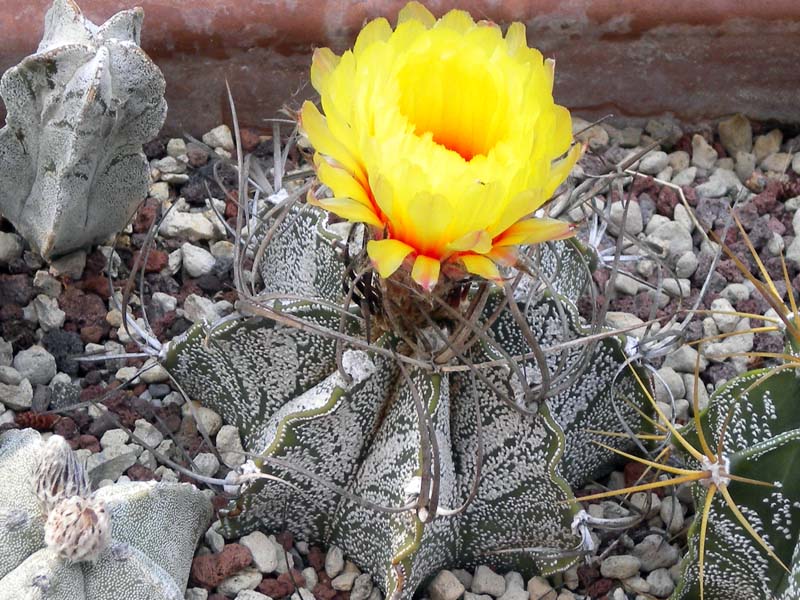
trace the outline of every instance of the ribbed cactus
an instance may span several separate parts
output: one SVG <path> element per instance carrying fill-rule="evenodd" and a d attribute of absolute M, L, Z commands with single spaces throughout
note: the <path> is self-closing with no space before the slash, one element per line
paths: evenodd
<path fill-rule="evenodd" d="M 617 373 L 624 359 L 618 339 L 600 341 L 590 351 L 579 346 L 559 350 L 559 344 L 585 335 L 572 302 L 586 284 L 587 274 L 579 249 L 572 242 L 541 249 L 541 272 L 553 282 L 550 293 L 536 293 L 534 280 L 525 277 L 513 301 L 546 354 L 549 375 L 569 373 L 566 385 L 542 402 L 526 400 L 524 390 L 542 384 L 542 372 L 533 357 L 509 363 L 508 357 L 527 355 L 532 349 L 499 289 L 489 293 L 479 321 L 490 320 L 488 333 L 463 356 L 440 365 L 399 358 L 404 343 L 391 329 L 367 345 L 364 328 L 348 325 L 344 331 L 365 343 L 344 346 L 338 370 L 336 342 L 326 332 L 338 330 L 345 263 L 341 251 L 345 244 L 320 210 L 305 206 L 286 217 L 286 225 L 266 247 L 260 269 L 264 306 L 271 307 L 273 318 L 254 317 L 209 328 L 201 323 L 168 345 L 165 365 L 190 395 L 212 408 L 241 430 L 246 450 L 258 455 L 254 463 L 266 473 L 283 478 L 289 485 L 261 479 L 247 486 L 223 529 L 229 536 L 261 527 L 272 531 L 284 526 L 302 538 L 340 546 L 360 565 L 376 575 L 389 594 L 409 598 L 420 582 L 445 565 L 487 564 L 548 573 L 571 564 L 581 543 L 570 529 L 574 514 L 567 479 L 578 482 L 607 465 L 607 452 L 591 444 L 587 427 L 616 431 L 620 426 L 610 398 L 612 382 L 634 402 L 640 397 L 625 372 Z M 637 428 L 642 417 L 620 400 L 619 413 Z"/>
<path fill-rule="evenodd" d="M 0 600 L 38 599 L 57 600 L 182 600 L 196 542 L 211 520 L 210 501 L 193 486 L 186 484 L 143 482 L 110 485 L 91 493 L 84 470 L 62 437 L 53 436 L 44 443 L 36 430 L 9 431 L 0 435 L 0 546 Z"/>
<path fill-rule="evenodd" d="M 800 458 L 800 381 L 794 371 L 774 372 L 765 369 L 746 373 L 730 381 L 716 391 L 702 420 L 706 438 L 718 444 L 728 465 L 727 474 L 765 483 L 761 485 L 728 479 L 728 492 L 741 513 L 770 549 L 766 550 L 744 526 L 722 494 L 716 493 L 710 504 L 706 533 L 700 527 L 708 491 L 708 485 L 695 485 L 694 490 L 698 513 L 689 536 L 689 553 L 685 560 L 682 580 L 674 595 L 675 599 L 700 599 L 700 543 L 704 537 L 703 570 L 704 598 L 709 599 L 751 600 L 796 599 L 800 593 L 800 480 L 795 472 Z"/>
<path fill-rule="evenodd" d="M 148 163 L 142 151 L 142 144 L 156 136 L 166 116 L 165 81 L 159 69 L 138 46 L 144 11 L 139 8 L 120 12 L 98 27 L 84 18 L 74 0 L 55 0 L 45 19 L 45 32 L 37 52 L 6 72 L 0 82 L 0 92 L 7 109 L 6 125 L 0 132 L 0 213 L 14 224 L 18 232 L 46 259 L 102 241 L 122 228 L 146 195 L 149 179 Z"/>

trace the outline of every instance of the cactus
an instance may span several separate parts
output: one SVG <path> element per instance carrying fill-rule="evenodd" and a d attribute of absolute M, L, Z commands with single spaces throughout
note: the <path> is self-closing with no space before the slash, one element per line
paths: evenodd
<path fill-rule="evenodd" d="M 786 371 L 771 375 L 770 369 L 745 373 L 730 381 L 716 391 L 701 421 L 708 439 L 720 441 L 721 454 L 729 463 L 728 474 L 768 484 L 756 485 L 743 481 L 729 480 L 728 493 L 762 542 L 747 530 L 724 495 L 715 494 L 707 508 L 707 530 L 701 528 L 704 511 L 700 508 L 689 534 L 689 552 L 684 563 L 682 580 L 674 595 L 676 599 L 700 598 L 700 546 L 703 538 L 703 585 L 705 598 L 749 599 L 797 598 L 800 569 L 800 482 L 793 471 L 800 456 L 800 411 L 797 406 L 800 384 L 795 373 Z M 698 485 L 693 488 L 697 507 L 704 507 L 709 494 L 707 486 Z"/>
<path fill-rule="evenodd" d="M 149 167 L 140 145 L 156 136 L 165 118 L 164 79 L 160 71 L 138 45 L 144 12 L 139 8 L 118 13 L 98 27 L 83 17 L 73 0 L 55 0 L 45 19 L 45 32 L 37 52 L 6 72 L 0 82 L 0 92 L 7 108 L 7 124 L 0 132 L 0 211 L 38 253 L 48 259 L 105 240 L 127 223 L 136 207 L 146 196 L 149 180 Z"/>
<path fill-rule="evenodd" d="M 86 473 L 62 437 L 52 436 L 45 443 L 35 430 L 7 431 L 0 436 L 0 526 L 0 600 L 17 600 L 21 598 L 57 600 L 182 599 L 196 542 L 211 520 L 211 507 L 207 497 L 188 484 L 137 482 L 110 485 L 91 493 Z"/>
<path fill-rule="evenodd" d="M 266 247 L 258 271 L 265 288 L 260 312 L 270 315 L 215 325 L 198 324 L 167 346 L 165 365 L 191 397 L 197 398 L 239 429 L 257 467 L 286 484 L 260 479 L 247 486 L 222 529 L 229 537 L 260 527 L 273 530 L 285 525 L 301 538 L 341 546 L 356 562 L 378 576 L 387 592 L 406 598 L 435 570 L 447 565 L 489 564 L 546 573 L 567 567 L 581 550 L 580 540 L 569 530 L 576 511 L 566 502 L 573 497 L 565 479 L 577 482 L 607 466 L 609 451 L 595 446 L 586 428 L 614 430 L 620 426 L 611 402 L 612 385 L 637 400 L 632 378 L 618 375 L 625 358 L 617 338 L 603 340 L 588 351 L 580 347 L 555 351 L 560 343 L 586 335 L 572 303 L 587 282 L 585 260 L 574 242 L 559 242 L 541 251 L 541 274 L 552 283 L 552 292 L 536 294 L 534 280 L 524 277 L 513 300 L 542 348 L 552 349 L 545 360 L 556 387 L 558 370 L 568 383 L 542 402 L 525 402 L 523 388 L 542 386 L 541 371 L 532 358 L 513 368 L 506 357 L 530 353 L 531 347 L 499 289 L 488 294 L 483 318 L 499 311 L 486 337 L 463 358 L 431 369 L 424 361 L 404 361 L 395 354 L 404 342 L 390 330 L 368 345 L 364 327 L 344 327 L 354 343 L 343 350 L 337 370 L 337 341 L 329 333 L 338 330 L 345 263 L 337 250 L 346 245 L 320 210 L 307 206 L 290 212 L 285 225 Z M 642 417 L 621 402 L 620 415 L 638 427 Z M 494 368 L 469 369 L 466 364 L 498 362 Z"/>

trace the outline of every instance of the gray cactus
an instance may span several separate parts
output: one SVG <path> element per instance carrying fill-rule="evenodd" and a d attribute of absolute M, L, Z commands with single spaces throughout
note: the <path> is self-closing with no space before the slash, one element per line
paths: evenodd
<path fill-rule="evenodd" d="M 0 600 L 149 600 L 182 600 L 196 543 L 211 519 L 210 501 L 193 486 L 186 484 L 139 482 L 109 485 L 90 494 L 85 474 L 63 439 L 53 436 L 45 444 L 37 431 L 9 431 L 0 435 L 0 545 Z"/>
<path fill-rule="evenodd" d="M 6 125 L 0 132 L 0 213 L 10 220 L 36 251 L 48 259 L 103 240 L 123 228 L 137 206 L 146 196 L 149 177 L 148 165 L 141 146 L 156 135 L 166 116 L 165 81 L 160 71 L 139 46 L 143 12 L 140 8 L 120 12 L 98 27 L 85 18 L 72 0 L 55 0 L 45 19 L 45 32 L 37 52 L 6 72 L 0 82 L 0 92 L 7 109 Z"/>
<path fill-rule="evenodd" d="M 490 323 L 486 338 L 458 358 L 436 368 L 398 361 L 396 353 L 404 342 L 390 329 L 370 345 L 345 344 L 338 360 L 335 337 L 325 333 L 339 330 L 345 262 L 337 251 L 346 245 L 320 211 L 307 206 L 289 213 L 255 268 L 264 285 L 261 313 L 269 318 L 255 317 L 214 327 L 200 324 L 167 346 L 165 364 L 191 396 L 208 405 L 241 431 L 246 449 L 256 454 L 255 466 L 291 485 L 261 479 L 247 486 L 222 531 L 231 537 L 260 527 L 270 531 L 285 526 L 302 538 L 342 547 L 359 565 L 373 573 L 387 593 L 409 599 L 418 585 L 442 566 L 488 564 L 544 574 L 568 567 L 581 552 L 581 540 L 570 530 L 576 513 L 569 485 L 608 467 L 608 454 L 591 443 L 593 438 L 618 446 L 620 440 L 604 439 L 586 429 L 614 431 L 620 426 L 612 401 L 613 387 L 641 406 L 641 396 L 622 367 L 625 358 L 618 339 L 606 339 L 590 349 L 558 346 L 586 334 L 573 303 L 587 282 L 584 260 L 577 246 L 563 242 L 541 251 L 540 271 L 552 286 L 543 294 L 531 277 L 518 286 L 513 299 L 518 315 L 503 306 L 507 296 L 500 290 L 488 293 L 481 317 Z M 545 385 L 540 365 L 532 358 L 516 363 L 507 357 L 529 355 L 532 346 L 521 327 L 533 332 L 539 346 L 552 350 L 545 358 L 551 381 Z M 638 429 L 642 418 L 622 401 L 619 414 Z M 527 402 L 525 386 L 549 393 L 545 401 Z M 350 333 L 354 339 L 367 339 L 357 324 Z M 465 363 L 495 365 L 471 370 Z"/>

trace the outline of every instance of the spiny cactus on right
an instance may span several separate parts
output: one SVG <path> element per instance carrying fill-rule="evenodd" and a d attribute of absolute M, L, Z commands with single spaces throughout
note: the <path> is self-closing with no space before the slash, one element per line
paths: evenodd
<path fill-rule="evenodd" d="M 62 437 L 53 436 L 43 443 L 38 432 L 28 429 L 8 431 L 0 435 L 0 562 L 0 600 L 120 600 L 182 600 L 196 542 L 207 526 L 211 516 L 210 501 L 192 485 L 149 482 L 114 484 L 91 493 L 85 471 Z"/>

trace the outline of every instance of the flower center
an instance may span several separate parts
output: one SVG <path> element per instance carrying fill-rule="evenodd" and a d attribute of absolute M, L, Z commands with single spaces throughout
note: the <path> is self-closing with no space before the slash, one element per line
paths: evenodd
<path fill-rule="evenodd" d="M 505 90 L 500 90 L 492 74 L 482 65 L 471 62 L 462 56 L 455 55 L 431 60 L 430 55 L 414 57 L 401 69 L 398 76 L 400 89 L 399 110 L 414 127 L 415 134 L 419 136 L 430 133 L 434 142 L 460 155 L 467 161 L 478 155 L 487 155 L 498 142 L 506 136 L 508 114 Z"/>

